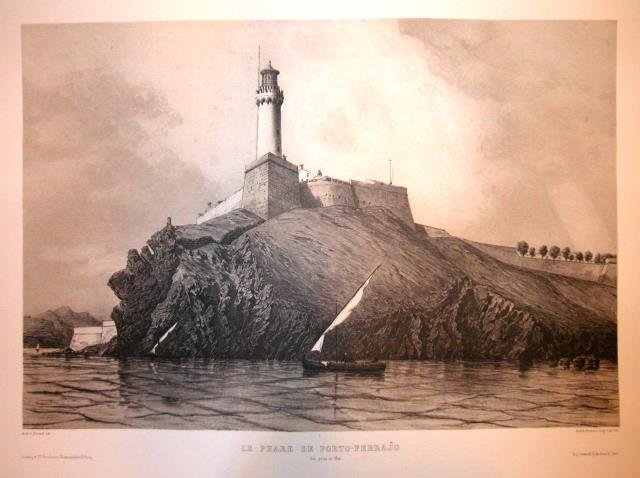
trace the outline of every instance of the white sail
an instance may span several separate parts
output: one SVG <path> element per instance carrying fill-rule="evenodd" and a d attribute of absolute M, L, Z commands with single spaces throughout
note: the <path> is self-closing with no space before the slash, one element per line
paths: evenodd
<path fill-rule="evenodd" d="M 314 345 L 311 350 L 320 352 L 322 349 L 325 335 L 331 330 L 346 320 L 362 299 L 364 290 L 370 281 L 371 278 L 378 268 L 379 264 L 369 276 L 367 279 L 350 300 L 338 314 L 334 320 Z"/>
<path fill-rule="evenodd" d="M 150 352 L 155 355 L 156 353 L 156 349 L 166 338 L 175 328 L 177 324 L 177 322 L 170 327 L 159 340 L 153 347 Z"/>

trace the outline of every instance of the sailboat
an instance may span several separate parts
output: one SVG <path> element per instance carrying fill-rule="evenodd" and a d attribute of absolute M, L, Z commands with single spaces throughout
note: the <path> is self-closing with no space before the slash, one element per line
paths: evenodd
<path fill-rule="evenodd" d="M 302 359 L 303 368 L 306 370 L 319 371 L 343 371 L 366 372 L 380 372 L 385 370 L 386 366 L 386 362 L 380 362 L 376 359 L 372 360 L 350 360 L 345 356 L 345 360 L 338 360 L 338 338 L 336 329 L 335 350 L 335 360 L 322 360 L 320 359 L 325 337 L 328 332 L 336 327 L 347 319 L 363 297 L 364 290 L 367 286 L 380 265 L 379 263 L 364 282 L 358 289 L 347 303 L 337 314 L 333 321 L 320 337 L 308 353 Z"/>

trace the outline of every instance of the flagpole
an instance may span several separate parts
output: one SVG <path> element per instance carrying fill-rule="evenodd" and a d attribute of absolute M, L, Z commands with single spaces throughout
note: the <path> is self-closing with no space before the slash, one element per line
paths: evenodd
<path fill-rule="evenodd" d="M 258 148 L 259 120 L 259 113 L 258 115 L 259 108 L 257 108 L 256 113 L 256 133 L 255 150 L 255 154 L 257 160 L 257 156 L 258 152 Z M 261 52 L 260 45 L 258 45 L 258 61 L 257 70 L 258 88 L 260 88 L 260 70 L 261 56 Z"/>

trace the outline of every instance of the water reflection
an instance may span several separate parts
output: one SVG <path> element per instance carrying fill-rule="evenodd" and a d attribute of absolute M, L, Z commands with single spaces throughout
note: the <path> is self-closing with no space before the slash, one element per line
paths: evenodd
<path fill-rule="evenodd" d="M 583 372 L 535 364 L 524 367 L 517 363 L 501 362 L 445 362 L 391 361 L 384 374 L 363 375 L 346 372 L 305 372 L 299 362 L 194 359 L 162 360 L 91 358 L 63 358 L 29 355 L 24 356 L 24 427 L 78 428 L 115 427 L 151 428 L 287 430 L 291 431 L 415 429 L 495 427 L 588 426 L 614 426 L 618 424 L 617 366 L 605 361 L 597 372 Z"/>

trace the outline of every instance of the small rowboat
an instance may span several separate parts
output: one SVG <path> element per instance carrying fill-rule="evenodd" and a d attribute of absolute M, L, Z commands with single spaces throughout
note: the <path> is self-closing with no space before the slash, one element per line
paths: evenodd
<path fill-rule="evenodd" d="M 372 360 L 342 361 L 325 361 L 309 359 L 305 357 L 302 362 L 304 370 L 315 371 L 333 371 L 356 372 L 383 372 L 386 368 L 386 363 Z"/>
<path fill-rule="evenodd" d="M 380 265 L 379 263 L 367 278 L 361 285 L 343 308 L 338 312 L 336 306 L 336 315 L 333 321 L 320 337 L 310 351 L 305 354 L 302 360 L 303 369 L 306 371 L 334 371 L 357 372 L 383 372 L 386 368 L 386 362 L 380 362 L 376 359 L 350 360 L 348 352 L 344 354 L 344 360 L 338 360 L 341 356 L 338 352 L 338 336 L 336 327 L 347 319 L 362 298 L 365 288 Z M 322 351 L 326 334 L 333 329 L 335 329 L 335 351 L 333 355 L 334 360 L 322 360 Z"/>

